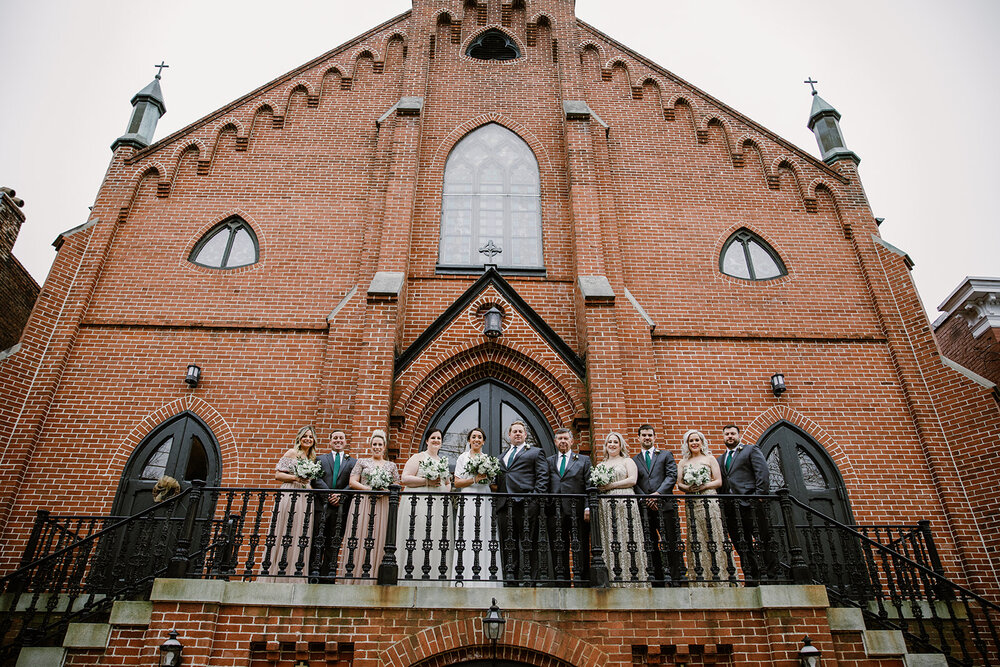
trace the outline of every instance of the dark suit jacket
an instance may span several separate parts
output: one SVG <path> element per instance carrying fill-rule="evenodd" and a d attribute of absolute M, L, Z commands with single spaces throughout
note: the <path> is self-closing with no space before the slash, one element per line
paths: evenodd
<path fill-rule="evenodd" d="M 720 492 L 741 495 L 766 495 L 770 493 L 768 465 L 759 447 L 754 444 L 739 444 L 727 474 L 725 462 L 726 452 L 717 458 L 721 470 L 723 484 Z"/>
<path fill-rule="evenodd" d="M 323 472 L 322 476 L 313 481 L 313 488 L 331 490 L 348 488 L 351 473 L 356 461 L 353 457 L 346 453 L 344 453 L 337 480 L 333 480 L 333 452 L 328 452 L 318 456 L 316 460 L 321 465 Z"/>
<path fill-rule="evenodd" d="M 644 453 L 641 451 L 632 458 L 638 469 L 638 476 L 634 491 L 638 494 L 650 494 L 656 492 L 662 495 L 672 495 L 677 479 L 677 467 L 673 455 L 668 451 L 660 449 L 653 455 L 651 471 L 646 469 Z"/>
<path fill-rule="evenodd" d="M 559 471 L 559 463 L 560 453 L 547 458 L 549 472 L 549 493 L 586 494 L 586 490 L 590 485 L 591 459 L 573 451 L 568 459 L 564 475 L 560 478 Z M 588 501 L 585 497 L 584 499 L 566 499 L 561 500 L 562 511 L 564 515 L 572 515 L 575 505 L 578 512 L 589 506 Z"/>
<path fill-rule="evenodd" d="M 510 451 L 509 447 L 500 457 L 501 465 L 501 472 L 497 479 L 498 493 L 527 494 L 548 492 L 549 484 L 548 463 L 541 448 L 534 446 L 523 450 L 515 458 L 512 466 L 508 469 L 507 460 Z M 498 508 L 504 507 L 510 499 L 500 495 L 496 504 Z"/>

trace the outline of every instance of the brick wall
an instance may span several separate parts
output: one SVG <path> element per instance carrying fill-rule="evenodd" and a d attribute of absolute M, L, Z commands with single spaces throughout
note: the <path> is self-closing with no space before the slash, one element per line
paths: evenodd
<path fill-rule="evenodd" d="M 18 342 L 39 292 L 40 288 L 36 281 L 12 254 L 12 250 L 24 218 L 19 205 L 12 196 L 5 192 L 0 192 L 0 305 L 0 351 L 6 350 Z"/>
<path fill-rule="evenodd" d="M 499 377 L 524 388 L 552 425 L 582 424 L 584 449 L 613 429 L 630 434 L 649 421 L 676 456 L 684 429 L 702 427 L 714 443 L 728 420 L 744 424 L 752 441 L 781 418 L 799 425 L 826 449 L 841 471 L 856 519 L 875 523 L 931 521 L 949 573 L 989 594 L 998 588 L 995 556 L 988 556 L 995 479 L 948 461 L 951 449 L 975 459 L 996 444 L 1000 415 L 987 390 L 943 367 L 903 260 L 883 247 L 853 163 L 826 166 L 720 102 L 574 18 L 569 0 L 541 0 L 509 12 L 510 30 L 526 57 L 505 63 L 473 61 L 461 51 L 487 25 L 504 26 L 499 2 L 481 3 L 485 16 L 454 0 L 415 0 L 414 9 L 289 73 L 140 152 L 121 146 L 114 155 L 87 227 L 66 236 L 17 354 L 0 363 L 0 448 L 0 519 L 8 528 L 2 568 L 10 567 L 36 510 L 108 512 L 129 453 L 163 418 L 189 408 L 208 421 L 221 445 L 224 484 L 272 484 L 272 466 L 302 423 L 318 424 L 322 444 L 336 425 L 358 444 L 372 428 L 391 426 L 391 445 L 400 461 L 417 449 L 423 429 L 448 396 L 483 377 Z M 435 274 L 445 159 L 466 131 L 494 121 L 520 134 L 535 154 L 540 168 L 545 276 L 508 278 L 512 287 L 587 364 L 586 378 L 575 377 L 537 334 L 513 314 L 500 341 L 486 347 L 475 314 L 463 314 L 403 373 L 394 375 L 394 361 L 475 279 Z M 232 272 L 206 269 L 186 261 L 194 245 L 212 225 L 237 213 L 252 226 L 260 242 L 260 262 Z M 759 233 L 782 256 L 789 275 L 764 284 L 722 276 L 717 257 L 726 238 L 741 226 Z M 404 287 L 392 298 L 371 298 L 366 291 L 377 270 L 404 273 Z M 583 299 L 578 277 L 606 276 L 614 299 Z M 383 116 L 403 95 L 423 97 L 420 114 Z M 204 382 L 194 391 L 182 383 L 184 367 L 193 360 L 204 368 Z M 790 391 L 777 400 L 766 383 L 773 372 L 784 372 Z M 563 101 L 585 100 L 593 112 L 566 118 Z M 626 296 L 626 289 L 656 325 L 654 331 Z"/>
<path fill-rule="evenodd" d="M 943 355 L 996 384 L 1000 385 L 1000 329 L 991 328 L 977 338 L 973 337 L 972 332 L 966 321 L 956 314 L 950 316 L 934 329 L 934 334 Z"/>

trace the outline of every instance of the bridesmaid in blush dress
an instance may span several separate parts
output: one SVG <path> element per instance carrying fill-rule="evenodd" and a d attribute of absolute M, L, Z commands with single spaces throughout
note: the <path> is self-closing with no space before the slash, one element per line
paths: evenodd
<path fill-rule="evenodd" d="M 633 487 L 639 478 L 635 462 L 629 458 L 624 436 L 616 432 L 610 432 L 606 438 L 604 446 L 605 456 L 603 463 L 614 470 L 616 476 L 612 482 L 600 488 L 601 493 L 599 527 L 612 587 L 639 588 L 648 587 L 646 553 L 643 547 L 644 532 Z"/>
<path fill-rule="evenodd" d="M 257 580 L 263 582 L 282 582 L 287 583 L 306 582 L 309 566 L 310 545 L 312 538 L 312 503 L 309 494 L 281 492 L 273 523 L 274 543 L 272 548 L 265 547 L 264 559 L 269 562 L 265 576 Z M 283 454 L 276 466 L 275 479 L 282 482 L 280 490 L 298 490 L 310 488 L 310 480 L 299 477 L 296 473 L 296 463 L 300 458 L 315 461 L 317 437 L 312 426 L 303 426 L 297 433 L 293 447 Z M 291 577 L 274 575 L 296 575 Z"/>
<path fill-rule="evenodd" d="M 690 587 L 721 586 L 731 585 L 726 581 L 727 573 L 733 566 L 728 560 L 724 546 L 725 536 L 719 502 L 715 498 L 687 499 L 687 517 L 688 531 L 686 543 L 686 557 L 689 568 L 688 578 Z M 679 465 L 677 487 L 687 494 L 714 496 L 722 485 L 721 470 L 718 462 L 711 454 L 707 438 L 699 431 L 692 429 L 685 433 L 682 442 L 682 457 Z M 703 468 L 707 469 L 708 480 L 700 485 L 685 483 L 685 472 Z"/>
<path fill-rule="evenodd" d="M 359 495 L 349 515 L 345 541 L 345 550 L 340 559 L 337 576 L 338 581 L 349 584 L 372 584 L 376 581 L 385 546 L 387 520 L 389 507 L 387 492 L 381 492 L 376 495 L 369 494 Z M 372 491 L 370 475 L 375 469 L 384 469 L 389 475 L 391 484 L 399 484 L 399 474 L 396 464 L 386 459 L 387 437 L 383 430 L 375 429 L 368 440 L 369 456 L 356 461 L 350 477 L 350 488 L 363 491 Z M 357 516 L 356 530 L 353 524 L 355 512 Z"/>

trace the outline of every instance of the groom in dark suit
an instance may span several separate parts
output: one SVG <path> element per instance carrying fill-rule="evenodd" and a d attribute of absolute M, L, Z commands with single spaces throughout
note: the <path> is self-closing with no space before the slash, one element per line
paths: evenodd
<path fill-rule="evenodd" d="M 651 425 L 644 424 L 638 428 L 640 450 L 633 458 L 638 474 L 635 493 L 653 496 L 664 496 L 663 500 L 649 497 L 640 506 L 640 515 L 647 535 L 649 563 L 653 570 L 654 585 L 665 585 L 662 548 L 666 549 L 671 584 L 677 585 L 681 576 L 683 561 L 679 550 L 677 533 L 678 519 L 676 502 L 672 497 L 677 478 L 677 467 L 673 456 L 669 451 L 658 449 L 655 445 L 655 431 Z"/>
<path fill-rule="evenodd" d="M 331 569 L 335 569 L 336 557 L 341 545 L 350 516 L 350 495 L 342 493 L 331 493 L 320 496 L 316 505 L 314 535 L 314 542 L 320 551 L 319 574 L 320 578 L 328 578 L 331 574 Z M 355 461 L 347 451 L 347 441 L 345 431 L 337 429 L 331 434 L 330 443 L 331 451 L 317 456 L 317 462 L 322 466 L 322 476 L 313 481 L 313 488 L 331 491 L 347 489 Z"/>
<path fill-rule="evenodd" d="M 509 427 L 508 435 L 511 445 L 500 457 L 501 471 L 497 481 L 497 491 L 501 494 L 517 494 L 510 497 L 503 495 L 497 497 L 495 506 L 498 513 L 499 542 L 506 577 L 509 586 L 511 580 L 526 578 L 537 580 L 539 575 L 538 532 L 539 501 L 530 499 L 530 494 L 545 494 L 548 490 L 548 465 L 542 449 L 526 443 L 527 429 L 525 423 L 517 419 Z"/>
<path fill-rule="evenodd" d="M 569 428 L 559 428 L 553 433 L 557 453 L 547 459 L 549 472 L 549 493 L 580 494 L 583 498 L 563 498 L 552 507 L 547 507 L 549 544 L 552 551 L 554 570 L 554 576 L 568 584 L 570 578 L 579 582 L 589 582 L 590 531 L 589 526 L 589 505 L 586 495 L 591 469 L 591 459 L 587 456 L 581 456 L 572 450 L 573 435 Z M 570 552 L 575 538 L 578 546 L 572 550 L 573 572 L 570 572 Z"/>
<path fill-rule="evenodd" d="M 777 562 L 771 543 L 771 535 L 766 504 L 747 500 L 726 501 L 723 505 L 723 517 L 727 532 L 739 556 L 747 586 L 758 586 L 761 574 L 760 559 L 766 569 L 765 574 L 775 577 Z M 770 494 L 769 471 L 767 463 L 758 446 L 754 444 L 742 444 L 740 428 L 734 424 L 727 424 L 723 430 L 723 441 L 728 450 L 718 457 L 723 483 L 721 493 L 746 496 Z"/>

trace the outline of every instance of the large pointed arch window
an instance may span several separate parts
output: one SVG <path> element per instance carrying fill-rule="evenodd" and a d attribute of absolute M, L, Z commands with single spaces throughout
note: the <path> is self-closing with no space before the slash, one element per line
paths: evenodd
<path fill-rule="evenodd" d="M 259 257 L 259 248 L 257 238 L 251 226 L 237 216 L 233 216 L 209 230 L 196 244 L 189 257 L 192 263 L 209 268 L 230 269 L 257 263 Z"/>
<path fill-rule="evenodd" d="M 518 135 L 498 124 L 490 123 L 471 132 L 456 144 L 445 165 L 438 270 L 442 271 L 479 269 L 485 264 L 494 264 L 503 269 L 530 271 L 543 271 L 539 166 L 529 146 Z"/>
<path fill-rule="evenodd" d="M 776 251 L 764 240 L 746 228 L 740 228 L 724 244 L 720 257 L 720 269 L 724 274 L 743 279 L 756 281 L 767 280 L 787 275 L 787 271 L 782 260 Z"/>

